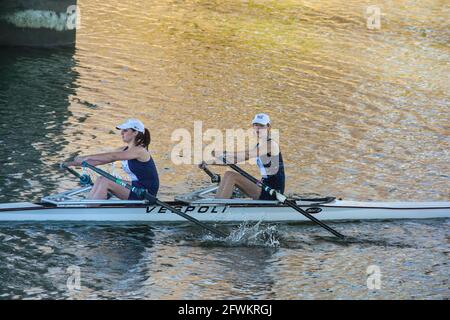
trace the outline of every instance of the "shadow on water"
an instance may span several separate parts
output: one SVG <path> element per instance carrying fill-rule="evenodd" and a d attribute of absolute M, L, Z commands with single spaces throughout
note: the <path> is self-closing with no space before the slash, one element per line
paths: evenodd
<path fill-rule="evenodd" d="M 398 237 L 394 234 L 384 233 L 377 233 L 377 223 L 368 224 L 362 223 L 354 223 L 347 233 L 345 239 L 340 239 L 334 236 L 323 233 L 321 229 L 312 224 L 270 224 L 259 222 L 256 223 L 246 222 L 236 226 L 221 226 L 222 231 L 229 233 L 228 237 L 224 239 L 218 238 L 210 234 L 192 232 L 192 226 L 183 226 L 191 231 L 188 234 L 178 235 L 184 239 L 175 240 L 182 245 L 190 246 L 209 247 L 250 247 L 294 249 L 305 249 L 312 248 L 323 245 L 329 245 L 347 247 L 353 246 L 364 247 L 376 246 L 375 247 L 415 248 L 419 247 L 416 243 L 412 243 L 402 236 Z"/>
<path fill-rule="evenodd" d="M 75 49 L 71 48 L 45 49 L 17 48 L 1 48 L 0 53 L 0 161 L 2 165 L 0 171 L 0 202 L 15 200 L 33 200 L 38 194 L 52 192 L 56 187 L 56 179 L 46 179 L 53 174 L 54 169 L 50 168 L 46 162 L 46 157 L 55 156 L 61 151 L 66 143 L 63 137 L 64 123 L 71 114 L 69 110 L 69 96 L 75 93 L 75 84 L 78 74 L 74 69 L 75 63 L 74 55 Z"/>
<path fill-rule="evenodd" d="M 145 252 L 154 245 L 154 234 L 151 227 L 144 225 L 116 225 L 57 223 L 34 224 L 24 223 L 16 224 L 0 224 L 0 261 L 4 262 L 0 267 L 0 298 L 26 295 L 38 298 L 42 295 L 46 297 L 60 297 L 69 294 L 66 286 L 68 273 L 73 267 L 81 269 L 83 280 L 83 286 L 93 291 L 100 290 L 103 286 L 112 288 L 123 282 L 129 283 L 132 271 L 132 266 L 138 264 Z M 103 279 L 100 285 L 98 278 Z"/>
<path fill-rule="evenodd" d="M 326 242 L 341 246 L 351 246 L 355 245 L 366 246 L 391 247 L 404 248 L 415 248 L 418 246 L 390 239 L 386 239 L 378 238 L 373 236 L 365 235 L 351 236 L 344 239 L 340 239 L 332 236 L 327 236 L 313 235 L 312 238 L 317 244 L 321 243 Z"/>

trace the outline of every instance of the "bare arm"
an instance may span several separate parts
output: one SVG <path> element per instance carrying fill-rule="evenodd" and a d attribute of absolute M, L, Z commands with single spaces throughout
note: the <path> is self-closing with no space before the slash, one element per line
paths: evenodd
<path fill-rule="evenodd" d="M 231 152 L 233 153 L 224 152 L 218 155 L 212 154 L 216 157 L 216 164 L 220 164 L 223 162 L 223 158 L 226 157 L 226 162 L 229 163 L 233 163 L 233 164 L 248 160 L 250 159 L 252 152 L 253 154 L 253 149 L 247 149 L 243 151 Z M 217 163 L 218 160 L 219 163 Z"/>
<path fill-rule="evenodd" d="M 83 161 L 85 161 L 94 166 L 110 163 L 115 161 L 136 159 L 142 156 L 140 150 L 134 149 L 128 149 L 126 150 L 118 151 L 102 153 L 84 156 L 80 156 L 76 157 L 73 161 L 67 162 L 66 165 L 73 166 L 77 166 L 81 165 Z"/>
<path fill-rule="evenodd" d="M 270 156 L 277 156 L 280 152 L 279 146 L 278 145 L 275 141 L 271 140 L 270 143 L 265 142 L 261 142 L 257 148 L 255 147 L 253 151 L 252 157 L 263 156 L 270 154 L 272 155 Z"/>
<path fill-rule="evenodd" d="M 67 162 L 63 162 L 63 166 L 64 165 L 68 167 L 73 166 L 80 166 L 81 164 L 80 162 L 74 161 L 65 161 Z M 97 161 L 96 161 L 91 160 L 87 161 L 90 165 L 97 166 L 102 164 L 104 164 Z"/>

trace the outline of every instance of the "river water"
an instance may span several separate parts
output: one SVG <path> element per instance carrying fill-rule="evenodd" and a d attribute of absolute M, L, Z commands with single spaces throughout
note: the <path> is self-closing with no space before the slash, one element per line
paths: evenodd
<path fill-rule="evenodd" d="M 75 49 L 0 49 L 0 202 L 37 200 L 44 195 L 77 186 L 77 182 L 56 167 L 58 163 L 77 154 L 87 154 L 122 145 L 114 126 L 129 117 L 140 118 L 152 132 L 151 151 L 159 169 L 161 181 L 160 195 L 163 200 L 208 184 L 208 178 L 192 164 L 176 165 L 171 161 L 172 133 L 177 129 L 194 130 L 194 121 L 201 121 L 203 129 L 247 129 L 255 113 L 267 112 L 280 133 L 280 143 L 286 163 L 287 193 L 331 195 L 354 200 L 448 201 L 449 197 L 450 148 L 449 125 L 449 8 L 446 1 L 377 1 L 381 14 L 379 29 L 367 28 L 369 1 L 230 0 L 142 1 L 80 1 L 81 21 Z M 360 240 L 345 244 L 337 242 L 313 225 L 221 226 L 235 235 L 226 241 L 211 240 L 198 229 L 187 226 L 40 224 L 0 224 L 0 298 L 273 298 L 277 299 L 323 298 L 401 298 L 448 299 L 449 219 L 422 221 L 388 221 L 335 224 L 337 229 Z M 368 266 L 378 266 L 381 273 L 381 289 L 367 289 Z M 81 290 L 67 289 L 68 267 L 80 268 Z M 256 175 L 255 167 L 242 166 Z"/>

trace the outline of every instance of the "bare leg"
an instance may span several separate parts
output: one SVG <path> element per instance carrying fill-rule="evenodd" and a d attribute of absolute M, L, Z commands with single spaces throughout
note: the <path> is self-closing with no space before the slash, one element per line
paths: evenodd
<path fill-rule="evenodd" d="M 100 181 L 104 179 L 103 177 L 99 177 L 95 182 L 93 186 L 90 191 L 89 195 L 88 195 L 87 199 L 91 199 L 91 195 L 95 194 L 97 193 L 100 186 L 102 182 Z"/>
<path fill-rule="evenodd" d="M 103 177 L 99 177 L 95 182 L 93 187 L 87 198 L 91 200 L 105 200 L 107 199 L 108 187 L 108 181 L 107 179 Z"/>
<path fill-rule="evenodd" d="M 88 199 L 95 200 L 106 200 L 108 192 L 110 192 L 117 196 L 120 199 L 124 200 L 128 199 L 130 192 L 131 191 L 103 177 L 99 177 L 95 182 L 93 187 L 88 195 Z M 130 182 L 124 181 L 128 183 Z"/>
<path fill-rule="evenodd" d="M 247 195 L 254 199 L 258 199 L 261 193 L 261 188 L 238 173 L 231 171 L 226 171 L 220 184 L 216 194 L 216 198 L 229 199 L 231 198 L 235 186 L 237 187 Z"/>

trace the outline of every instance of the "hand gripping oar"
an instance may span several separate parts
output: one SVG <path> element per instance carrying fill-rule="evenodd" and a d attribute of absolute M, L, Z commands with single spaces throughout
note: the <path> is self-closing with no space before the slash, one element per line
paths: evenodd
<path fill-rule="evenodd" d="M 309 219 L 314 222 L 341 239 L 345 239 L 345 236 L 335 230 L 322 222 L 310 214 L 305 211 L 292 200 L 287 199 L 287 197 L 276 190 L 271 188 L 255 178 L 239 167 L 234 164 L 227 164 L 225 157 L 223 160 L 225 164 L 226 164 L 231 168 L 252 182 L 259 186 L 273 196 L 274 193 L 278 201 L 289 206 L 290 207 L 302 214 Z"/>
<path fill-rule="evenodd" d="M 227 235 L 221 231 L 215 228 L 209 226 L 188 215 L 173 207 L 159 200 L 154 196 L 149 193 L 145 190 L 140 188 L 135 187 L 129 184 L 118 178 L 117 178 L 106 172 L 89 164 L 86 161 L 82 162 L 82 166 L 88 168 L 102 176 L 108 179 L 121 186 L 126 188 L 140 196 L 142 196 L 146 199 L 153 203 L 155 203 L 184 218 L 210 231 L 218 236 L 226 238 Z"/>

